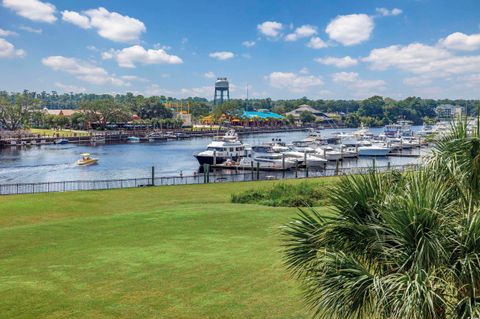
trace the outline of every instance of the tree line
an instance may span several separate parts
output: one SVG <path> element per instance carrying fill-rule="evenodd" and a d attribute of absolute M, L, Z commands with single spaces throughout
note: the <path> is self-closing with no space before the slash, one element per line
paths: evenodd
<path fill-rule="evenodd" d="M 417 124 L 436 118 L 435 108 L 442 104 L 451 104 L 463 107 L 469 115 L 476 115 L 478 100 L 423 99 L 419 97 L 410 97 L 400 100 L 375 96 L 362 100 L 326 100 L 322 99 L 314 100 L 304 97 L 297 99 L 284 100 L 260 99 L 233 99 L 219 106 L 213 106 L 211 101 L 204 98 L 194 97 L 180 99 L 164 96 L 157 96 L 147 97 L 130 93 L 113 95 L 103 94 L 71 93 L 59 94 L 55 91 L 48 93 L 44 91 L 39 93 L 25 90 L 20 93 L 11 93 L 4 91 L 0 91 L 0 126 L 5 129 L 12 130 L 27 126 L 40 127 L 63 127 L 84 128 L 86 123 L 97 123 L 101 129 L 110 123 L 131 121 L 133 115 L 138 115 L 141 122 L 165 124 L 170 126 L 181 125 L 173 117 L 172 106 L 183 104 L 185 111 L 188 106 L 194 120 L 198 120 L 207 115 L 212 114 L 218 116 L 224 112 L 238 117 L 245 111 L 261 110 L 263 109 L 284 115 L 302 105 L 307 104 L 324 113 L 337 113 L 336 118 L 348 127 L 356 127 L 363 123 L 369 126 L 380 126 L 400 120 L 409 120 Z M 44 108 L 53 109 L 75 109 L 82 110 L 67 119 L 49 115 L 38 111 Z M 301 121 L 310 122 L 315 119 L 310 114 L 303 114 Z M 293 122 L 292 118 L 287 118 L 286 122 Z"/>

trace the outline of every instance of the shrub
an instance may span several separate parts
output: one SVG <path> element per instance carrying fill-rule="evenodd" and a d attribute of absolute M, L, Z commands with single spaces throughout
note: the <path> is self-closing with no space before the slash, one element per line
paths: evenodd
<path fill-rule="evenodd" d="M 281 183 L 273 185 L 272 187 L 260 189 L 253 189 L 237 194 L 232 194 L 231 199 L 232 203 L 255 204 L 278 207 L 293 207 L 316 206 L 323 205 L 327 196 L 327 191 L 323 184 L 324 183 L 311 183 L 303 181 L 302 183 L 295 185 Z"/>

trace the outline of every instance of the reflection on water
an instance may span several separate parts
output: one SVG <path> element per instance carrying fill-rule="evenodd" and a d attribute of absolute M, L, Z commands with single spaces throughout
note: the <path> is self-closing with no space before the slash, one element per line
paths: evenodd
<path fill-rule="evenodd" d="M 181 173 L 189 176 L 198 170 L 198 164 L 192 153 L 204 150 L 211 138 L 196 138 L 196 139 L 151 143 L 119 144 L 102 145 L 94 146 L 69 144 L 63 145 L 51 145 L 17 148 L 5 148 L 0 151 L 0 183 L 41 182 L 71 180 L 91 180 L 148 177 L 152 166 L 154 166 L 157 176 L 177 175 Z M 306 132 L 287 132 L 283 133 L 250 135 L 241 137 L 242 141 L 251 145 L 259 144 L 279 137 L 284 141 L 289 142 L 302 139 L 306 136 Z M 418 158 L 409 158 L 391 157 L 389 158 L 376 158 L 376 165 L 380 166 L 385 165 L 389 162 L 393 165 L 400 165 L 417 162 Z M 91 153 L 92 157 L 99 158 L 99 165 L 80 167 L 74 164 L 83 152 Z M 372 166 L 372 158 L 361 158 L 357 160 L 346 160 L 342 163 L 343 167 L 356 166 Z M 322 130 L 322 135 L 327 136 L 339 130 Z M 369 130 L 375 134 L 381 133 L 383 129 L 379 128 Z M 355 129 L 344 129 L 345 133 Z M 421 127 L 411 127 L 416 131 Z M 334 167 L 336 163 L 330 163 L 329 166 Z"/>

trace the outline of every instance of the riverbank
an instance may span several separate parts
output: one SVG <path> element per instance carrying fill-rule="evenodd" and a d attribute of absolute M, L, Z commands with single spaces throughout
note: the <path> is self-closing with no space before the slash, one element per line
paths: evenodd
<path fill-rule="evenodd" d="M 129 137 L 137 137 L 144 142 L 149 142 L 149 135 L 153 133 L 157 136 L 158 140 L 171 140 L 210 137 L 223 134 L 229 129 L 234 128 L 239 135 L 261 134 L 287 132 L 299 132 L 308 130 L 308 127 L 276 126 L 274 127 L 226 127 L 215 129 L 174 129 L 158 130 L 154 131 L 150 130 L 129 130 L 83 131 L 63 130 L 59 131 L 51 130 L 32 129 L 30 134 L 21 134 L 17 136 L 14 134 L 8 134 L 4 137 L 0 137 L 0 148 L 11 147 L 15 147 L 34 146 L 52 144 L 59 138 L 66 139 L 69 143 L 80 144 L 91 144 L 101 139 L 103 143 L 123 143 L 127 141 Z"/>
<path fill-rule="evenodd" d="M 230 204 L 230 194 L 269 185 L 277 181 L 260 182 L 230 183 L 149 188 L 0 197 L 0 255 L 0 313 L 9 318 L 93 318 L 152 318 L 156 317 L 169 318 L 308 318 L 298 286 L 285 269 L 281 259 L 281 238 L 278 229 L 297 213 L 296 208 L 278 208 L 247 204 Z M 296 179 L 283 183 L 300 183 Z M 318 182 L 312 178 L 309 183 Z"/>

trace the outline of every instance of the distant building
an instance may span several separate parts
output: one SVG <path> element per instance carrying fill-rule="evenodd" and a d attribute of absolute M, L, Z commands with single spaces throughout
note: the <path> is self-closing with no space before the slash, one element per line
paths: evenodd
<path fill-rule="evenodd" d="M 79 112 L 79 110 L 75 109 L 53 109 L 51 110 L 47 108 L 44 108 L 43 111 L 46 114 L 60 116 L 70 117 L 75 113 Z"/>
<path fill-rule="evenodd" d="M 326 114 L 308 105 L 304 104 L 305 105 L 301 105 L 296 109 L 290 112 L 286 112 L 286 116 L 292 115 L 298 121 L 300 117 L 303 112 L 309 112 L 313 114 L 315 116 L 316 122 L 329 122 L 333 120 Z"/>
<path fill-rule="evenodd" d="M 438 106 L 437 105 L 436 110 L 435 109 L 438 118 L 445 119 L 458 118 L 462 116 L 464 112 L 464 108 L 460 106 L 449 104 L 442 104 Z"/>
<path fill-rule="evenodd" d="M 183 124 L 181 125 L 184 127 L 191 127 L 193 123 L 192 122 L 192 115 L 185 112 L 178 112 L 174 113 L 174 118 L 182 120 Z"/>

